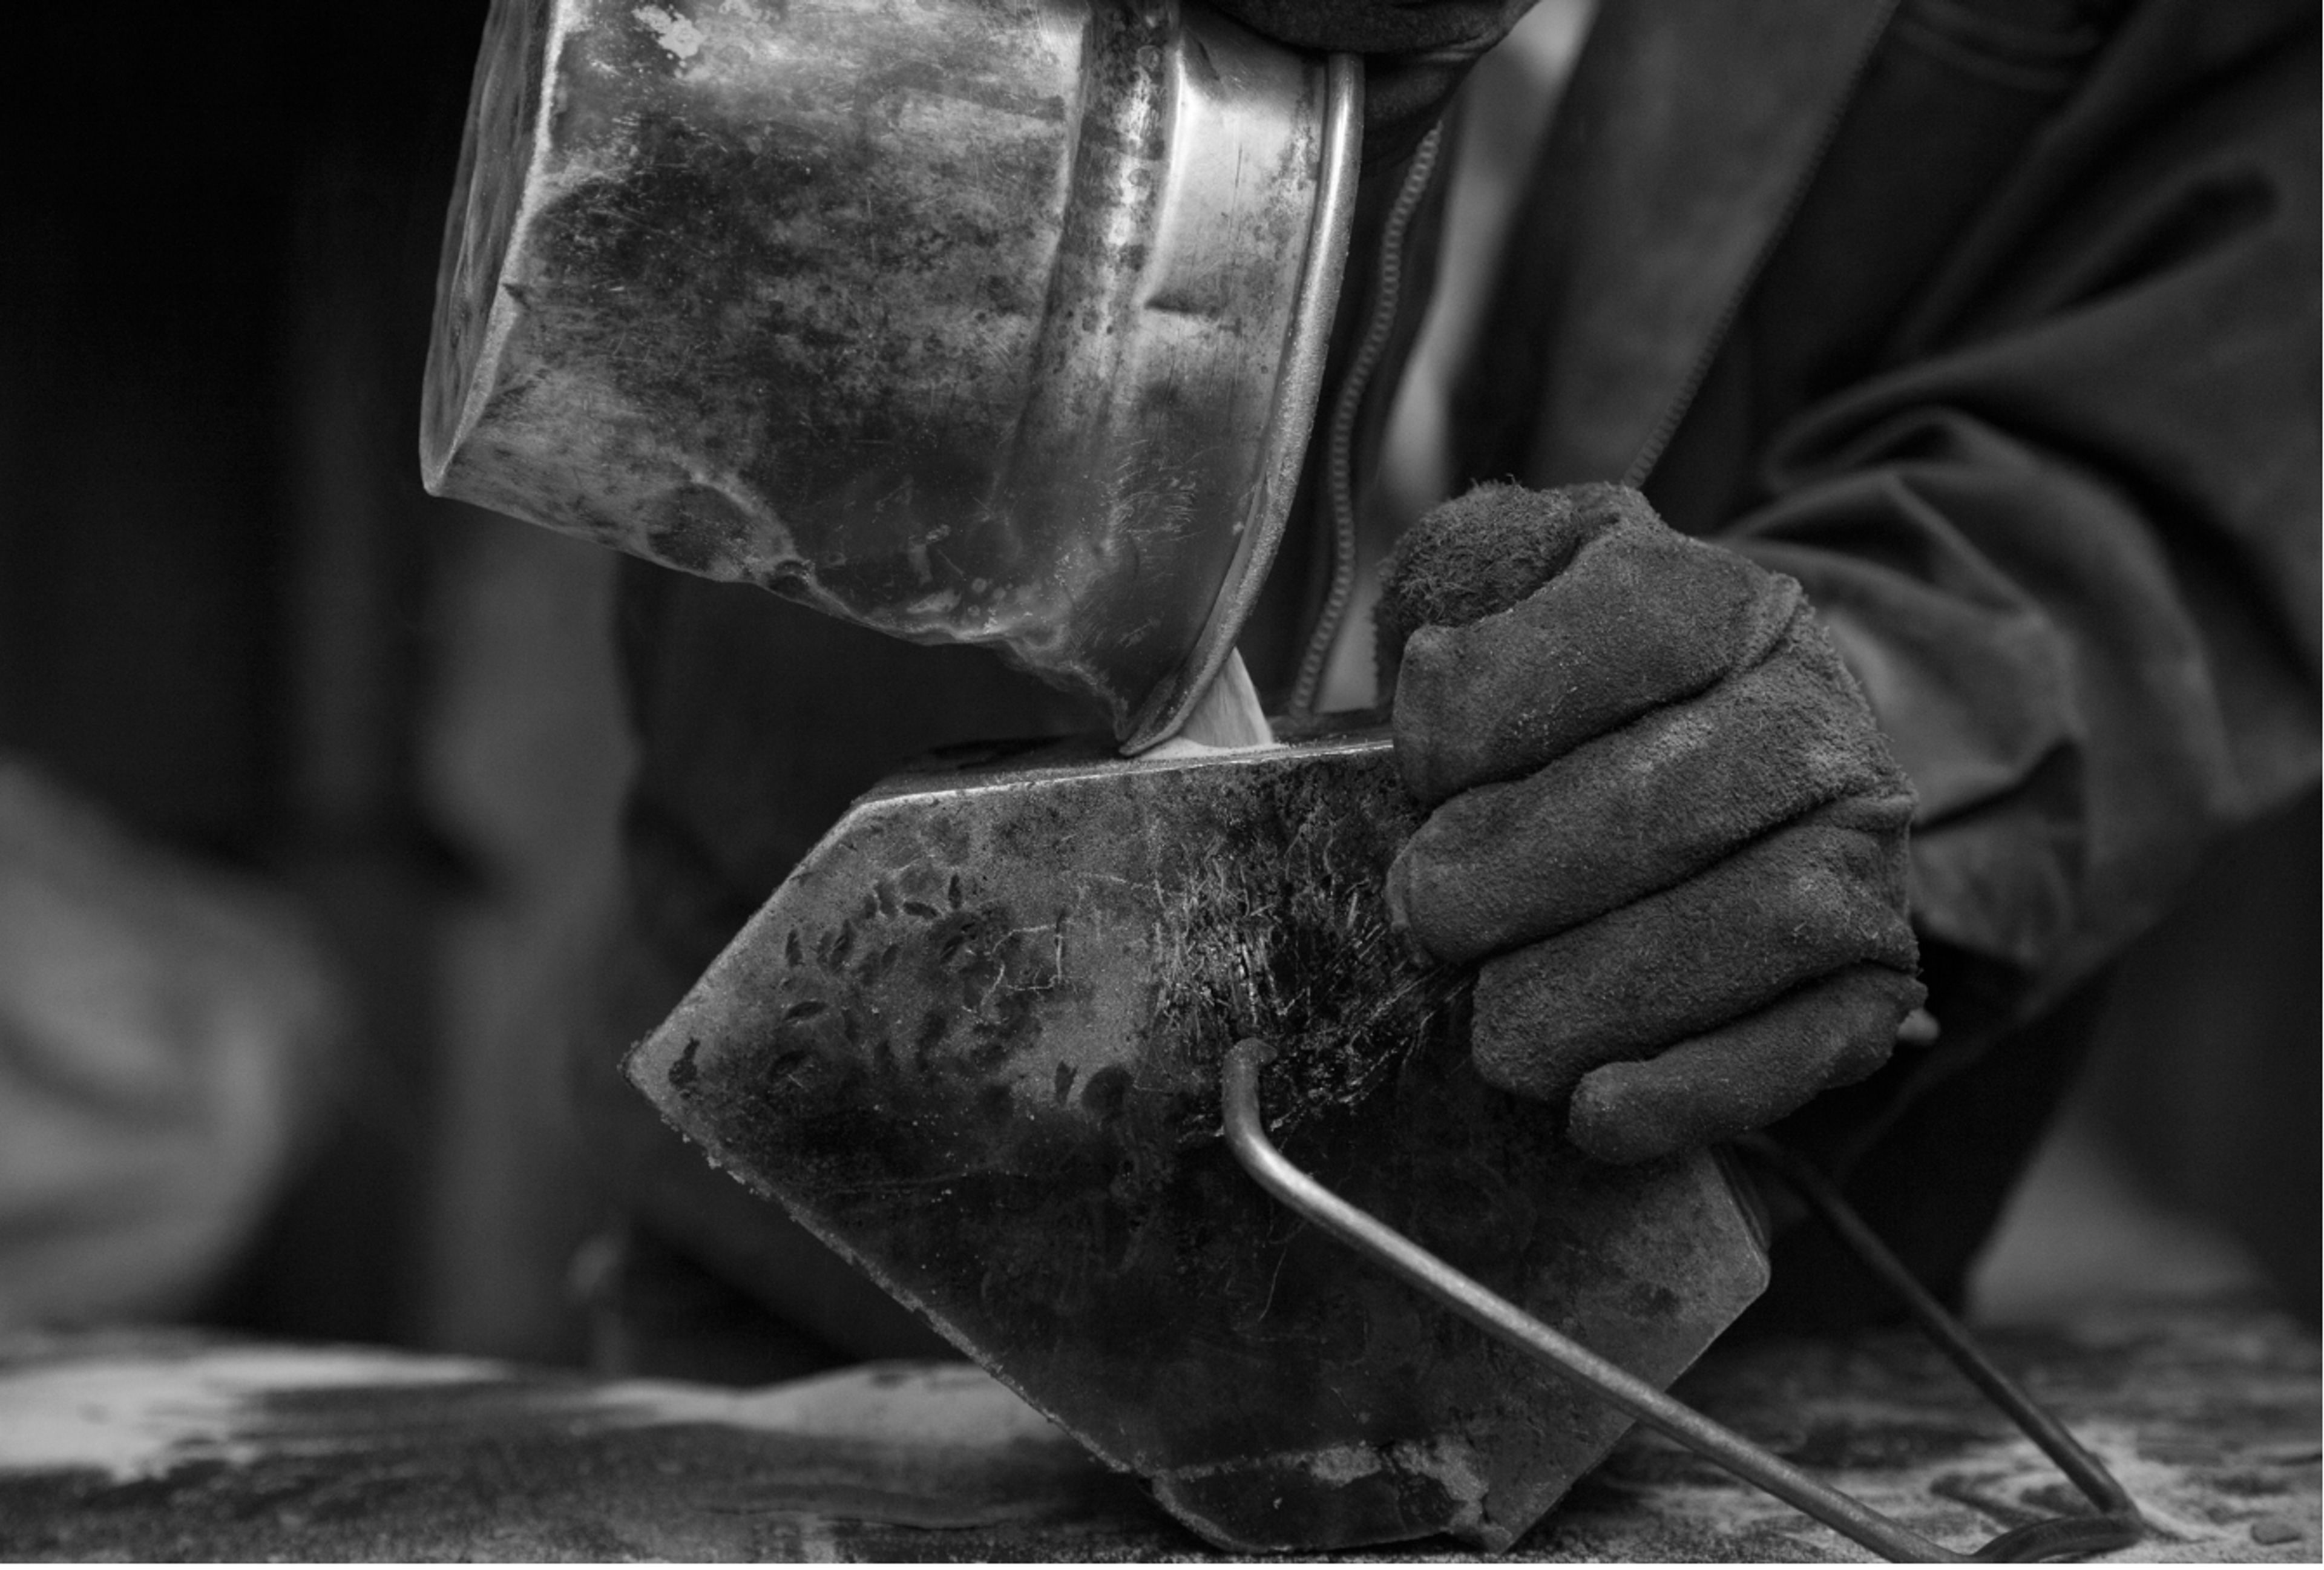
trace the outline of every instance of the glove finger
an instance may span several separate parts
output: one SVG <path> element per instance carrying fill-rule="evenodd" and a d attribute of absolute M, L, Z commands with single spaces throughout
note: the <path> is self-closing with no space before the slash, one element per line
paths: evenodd
<path fill-rule="evenodd" d="M 1754 1015 L 1674 1046 L 1651 1058 L 1607 1064 L 1583 1076 L 1570 1104 L 1567 1135 L 1577 1147 L 1599 1160 L 1624 1164 L 1654 1159 L 1764 1126 L 1799 1107 L 1822 1091 L 1863 1078 L 1886 1063 L 1904 1017 L 1926 996 L 1921 983 L 1882 965 L 1857 965 L 1793 993 Z"/>
<path fill-rule="evenodd" d="M 1881 805 L 1900 834 L 1912 811 L 1909 790 L 1821 627 L 1803 605 L 1784 642 L 1767 660 L 1698 697 L 1663 708 L 1554 761 L 1526 779 L 1474 788 L 1444 802 L 1411 838 L 1389 870 L 1387 892 L 1397 920 L 1434 956 L 1458 964 L 1559 934 L 1695 874 L 1775 827 L 1849 796 Z"/>
<path fill-rule="evenodd" d="M 1844 966 L 1872 961 L 1910 974 L 1918 953 L 1904 915 L 1904 855 L 1899 836 L 1865 830 L 1857 803 L 1844 803 L 1764 838 L 1692 880 L 1559 936 L 1485 962 L 1476 980 L 1471 1041 L 1475 1065 L 1489 1082 L 1517 1094 L 1561 1103 L 1588 1070 L 1616 1060 L 1641 1057 L 1761 1008 L 1794 989 Z"/>
<path fill-rule="evenodd" d="M 1804 600 L 1795 581 L 1765 571 L 1730 551 L 1690 540 L 1656 524 L 1618 527 L 1586 543 L 1549 582 L 1515 606 L 1462 626 L 1422 626 L 1405 643 L 1395 697 L 1394 723 L 1398 763 L 1407 790 L 1427 805 L 1481 783 L 1524 775 L 1649 711 L 1702 691 L 1729 671 L 1758 663 L 1784 634 Z"/>
<path fill-rule="evenodd" d="M 1602 485 L 1539 491 L 1504 483 L 1486 483 L 1429 511 L 1404 532 L 1382 564 L 1374 615 L 1379 653 L 1390 674 L 1405 641 L 1422 625 L 1458 626 L 1512 608 L 1561 572 L 1585 542 L 1637 519 L 1643 527 L 1655 522 L 1643 496 Z"/>

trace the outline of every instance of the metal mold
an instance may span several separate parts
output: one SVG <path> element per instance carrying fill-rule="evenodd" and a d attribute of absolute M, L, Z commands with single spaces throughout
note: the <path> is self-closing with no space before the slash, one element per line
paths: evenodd
<path fill-rule="evenodd" d="M 1257 1034 L 1277 1050 L 1261 1088 L 1276 1139 L 1317 1178 L 1525 1308 L 1658 1386 L 1675 1377 L 1764 1286 L 1766 1263 L 1748 1221 L 1709 1158 L 1625 1170 L 1587 1161 L 1561 1142 L 1551 1113 L 1487 1087 L 1466 1064 L 1460 978 L 1415 963 L 1387 925 L 1380 875 L 1417 818 L 1382 739 L 1360 735 L 1194 762 L 1108 762 L 1091 745 L 968 760 L 893 780 L 853 807 L 627 1066 L 633 1083 L 717 1164 L 789 1212 L 1212 1542 L 1240 1551 L 1316 1550 L 1451 1532 L 1485 1548 L 1507 1547 L 1613 1444 L 1629 1420 L 1280 1210 L 1239 1168 L 1222 1136 L 1220 1067 L 1235 1040 Z"/>

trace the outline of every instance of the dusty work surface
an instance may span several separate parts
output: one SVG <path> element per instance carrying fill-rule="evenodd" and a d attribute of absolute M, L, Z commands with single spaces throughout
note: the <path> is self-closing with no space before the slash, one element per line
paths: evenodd
<path fill-rule="evenodd" d="M 594 1381 L 492 1363 L 373 1351 L 247 1345 L 150 1333 L 0 1340 L 0 1559 L 1160 1559 L 1204 1557 L 1203 1546 L 994 1384 L 964 1365 L 885 1365 L 748 1393 L 667 1383 Z M 2136 1314 L 1994 1337 L 1996 1353 L 2094 1447 L 2142 1502 L 2159 1534 L 2126 1558 L 2318 1560 L 2319 1381 L 2316 1342 L 2280 1318 L 2217 1308 Z M 1716 1416 L 1940 1539 L 1964 1547 L 2024 1519 L 2070 1506 L 2070 1491 L 1922 1344 L 1901 1334 L 1715 1352 L 1681 1389 Z M 1859 1550 L 1658 1439 L 1635 1435 L 1510 1556 L 1556 1560 L 1861 1559 Z M 1409 1545 L 1388 1557 L 1456 1558 L 1441 1541 Z"/>

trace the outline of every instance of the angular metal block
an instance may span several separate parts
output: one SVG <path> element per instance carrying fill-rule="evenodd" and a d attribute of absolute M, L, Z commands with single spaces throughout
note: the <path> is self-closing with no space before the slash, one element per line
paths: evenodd
<path fill-rule="evenodd" d="M 1417 820 L 1382 739 L 1336 738 L 1201 761 L 1120 762 L 1070 745 L 899 776 L 857 802 L 627 1065 L 632 1081 L 718 1164 L 790 1213 L 1213 1543 L 1238 1551 L 1318 1550 L 1449 1532 L 1491 1550 L 1509 1546 L 1613 1445 L 1628 1420 L 1281 1211 L 1238 1167 L 1221 1139 L 1220 1058 L 1242 1036 L 1264 1037 L 1279 1053 L 1261 1087 L 1270 1132 L 1321 1180 L 1551 1325 L 1658 1385 L 1671 1381 L 1766 1285 L 1765 1253 L 1721 1171 L 1706 1157 L 1624 1170 L 1589 1162 L 1561 1141 L 1552 1112 L 1488 1087 L 1466 1063 L 1462 978 L 1415 961 L 1389 927 L 1379 891 L 1385 868 Z"/>

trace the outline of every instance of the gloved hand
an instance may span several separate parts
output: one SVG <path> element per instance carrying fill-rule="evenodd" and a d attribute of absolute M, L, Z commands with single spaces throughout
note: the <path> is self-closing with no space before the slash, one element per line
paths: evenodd
<path fill-rule="evenodd" d="M 1374 165 L 1400 160 L 1428 133 L 1470 69 L 1520 21 L 1536 0 L 1213 0 L 1215 8 L 1264 35 L 1300 49 L 1360 53 L 1365 61 L 1364 162 Z"/>
<path fill-rule="evenodd" d="M 1409 790 L 1434 811 L 1390 868 L 1390 911 L 1418 947 L 1447 963 L 1481 962 L 1473 993 L 1472 1057 L 1483 1076 L 1506 1090 L 1569 1107 L 1568 1135 L 1582 1150 L 1609 1162 L 1646 1160 L 1763 1124 L 1885 1062 L 1901 1020 L 1923 998 L 1905 906 L 1905 834 L 1914 796 L 1797 583 L 1665 526 L 1637 492 L 1595 484 L 1545 493 L 1485 485 L 1430 513 L 1402 540 L 1385 569 L 1379 614 L 1384 683 L 1396 660 L 1394 725 L 1398 765 Z"/>

